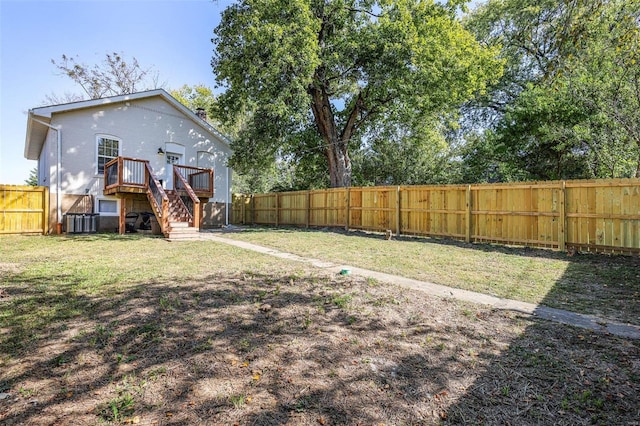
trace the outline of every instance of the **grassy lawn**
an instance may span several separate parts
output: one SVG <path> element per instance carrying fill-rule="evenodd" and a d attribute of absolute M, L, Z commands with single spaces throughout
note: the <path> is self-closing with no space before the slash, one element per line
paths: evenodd
<path fill-rule="evenodd" d="M 640 342 L 592 333 L 518 314 L 450 300 L 438 299 L 359 277 L 332 275 L 306 266 L 208 241 L 170 243 L 161 239 L 132 236 L 98 235 L 65 237 L 0 237 L 0 425 L 170 424 L 307 425 L 512 424 L 635 424 L 640 414 Z M 513 276 L 559 276 L 563 281 L 577 259 L 526 251 L 521 260 L 516 252 L 413 241 L 383 241 L 363 236 L 286 231 L 270 232 L 257 231 L 234 235 L 284 250 L 330 259 L 344 251 L 346 263 L 356 263 L 347 250 L 364 250 L 369 261 L 387 272 L 398 263 L 388 257 L 399 256 L 408 271 L 411 258 L 421 257 L 424 271 L 449 268 L 443 251 L 476 258 L 472 263 L 500 275 L 506 258 L 522 264 Z M 473 278 L 472 264 L 450 258 L 458 270 Z M 591 279 L 586 267 L 573 275 Z M 558 271 L 537 262 L 556 262 Z M 577 262 L 593 262 L 593 258 L 578 256 Z M 614 263 L 625 274 L 629 265 Z M 455 279 L 455 270 L 441 274 Z"/>
<path fill-rule="evenodd" d="M 548 306 L 601 316 L 640 325 L 640 258 L 602 255 L 578 255 L 570 257 L 566 254 L 547 250 L 515 248 L 483 244 L 471 244 L 422 238 L 403 238 L 387 241 L 379 234 L 351 233 L 293 229 L 244 228 L 242 232 L 226 233 L 225 237 L 247 241 L 308 257 L 350 265 L 502 297 L 534 303 L 542 303 Z"/>

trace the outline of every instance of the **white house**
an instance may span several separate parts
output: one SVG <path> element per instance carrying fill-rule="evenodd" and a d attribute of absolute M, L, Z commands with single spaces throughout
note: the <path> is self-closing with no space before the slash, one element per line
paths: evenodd
<path fill-rule="evenodd" d="M 38 184 L 50 188 L 50 233 L 69 232 L 69 226 L 74 226 L 72 219 L 83 212 L 100 231 L 124 231 L 139 225 L 132 222 L 134 214 L 152 212 L 161 231 L 166 235 L 182 227 L 192 228 L 196 231 L 203 227 L 214 227 L 228 223 L 231 199 L 231 171 L 225 164 L 231 153 L 228 140 L 202 117 L 187 108 L 162 89 L 137 93 L 30 109 L 28 116 L 24 157 L 38 161 Z"/>

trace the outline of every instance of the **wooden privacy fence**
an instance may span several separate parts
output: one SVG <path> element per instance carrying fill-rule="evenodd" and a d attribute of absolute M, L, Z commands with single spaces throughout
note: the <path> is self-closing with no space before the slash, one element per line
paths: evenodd
<path fill-rule="evenodd" d="M 383 232 L 389 230 L 396 234 L 451 238 L 472 242 L 488 242 L 565 250 L 571 247 L 583 251 L 632 254 L 640 252 L 640 179 L 613 179 L 464 185 L 359 187 L 266 194 L 233 195 L 232 224 L 251 224 L 332 227 Z"/>
<path fill-rule="evenodd" d="M 41 187 L 10 185 L 0 185 L 0 234 L 46 234 L 48 230 L 49 196 L 48 187 Z"/>

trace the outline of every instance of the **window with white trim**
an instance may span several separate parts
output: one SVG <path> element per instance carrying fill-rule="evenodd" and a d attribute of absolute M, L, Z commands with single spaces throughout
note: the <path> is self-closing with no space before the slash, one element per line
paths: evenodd
<path fill-rule="evenodd" d="M 166 156 L 166 163 L 169 164 L 180 164 L 181 156 L 177 154 L 173 153 L 167 153 Z"/>
<path fill-rule="evenodd" d="M 110 136 L 102 135 L 97 135 L 97 175 L 103 175 L 105 166 L 108 162 L 115 158 L 119 157 L 120 145 L 120 140 L 114 137 Z"/>
<path fill-rule="evenodd" d="M 103 199 L 97 198 L 97 211 L 100 215 L 109 216 L 118 216 L 118 201 L 114 199 Z"/>

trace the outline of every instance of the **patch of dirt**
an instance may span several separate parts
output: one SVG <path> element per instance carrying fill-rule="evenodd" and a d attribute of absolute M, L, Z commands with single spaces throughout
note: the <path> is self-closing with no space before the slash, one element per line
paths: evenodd
<path fill-rule="evenodd" d="M 4 425 L 166 424 L 275 425 L 513 424 L 524 425 L 636 424 L 640 414 L 640 343 L 550 323 L 510 312 L 491 310 L 475 305 L 434 298 L 408 290 L 350 276 L 243 273 L 214 275 L 186 283 L 149 283 L 108 298 L 92 300 L 92 309 L 63 323 L 53 323 L 0 364 L 0 393 L 9 395 L 0 400 L 0 422 Z"/>
<path fill-rule="evenodd" d="M 0 262 L 0 273 L 9 272 L 14 273 L 18 273 L 21 269 L 19 264 L 15 263 L 12 263 Z"/>

